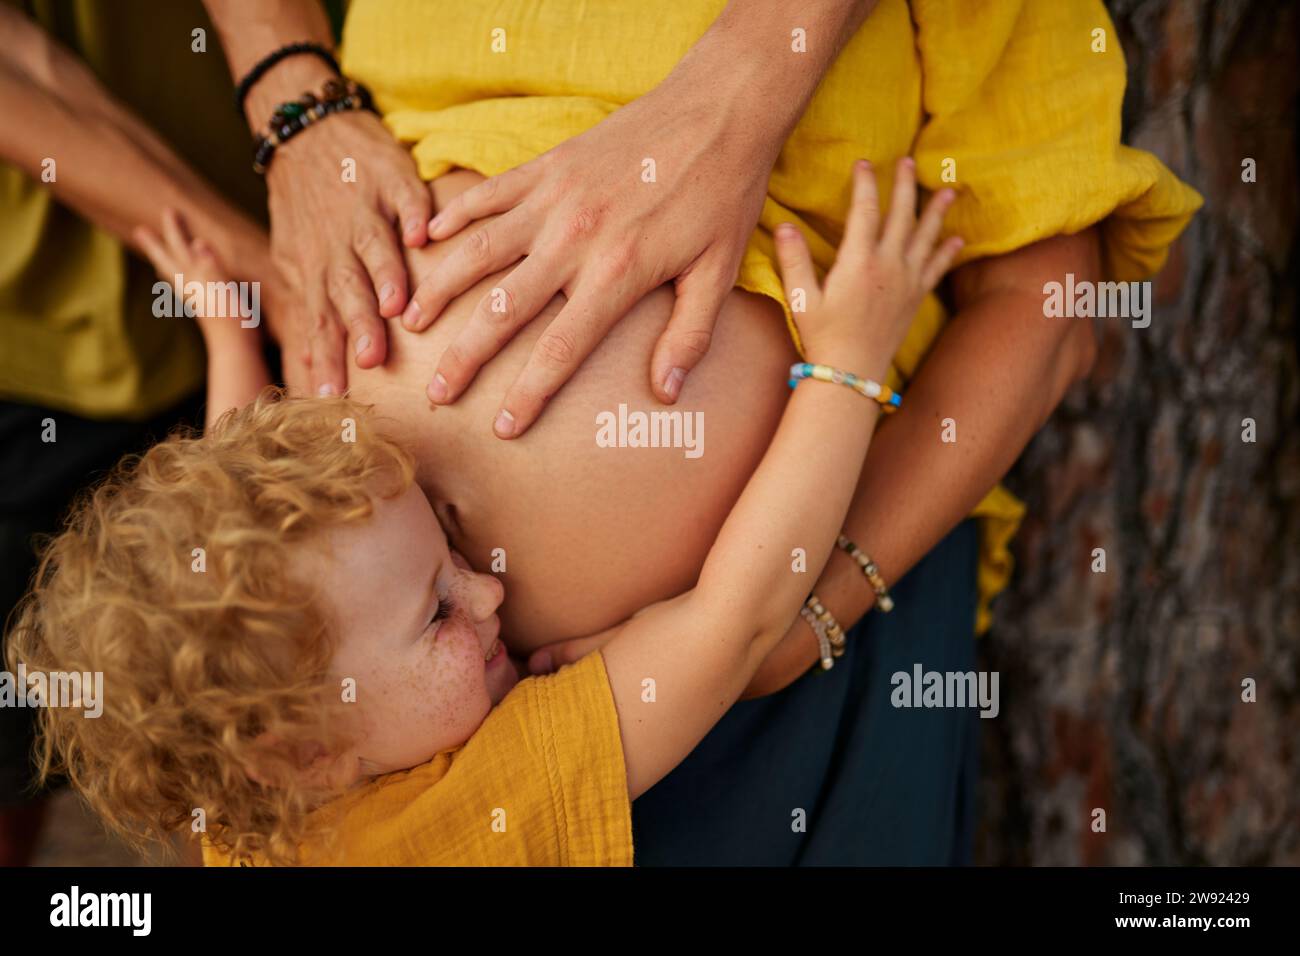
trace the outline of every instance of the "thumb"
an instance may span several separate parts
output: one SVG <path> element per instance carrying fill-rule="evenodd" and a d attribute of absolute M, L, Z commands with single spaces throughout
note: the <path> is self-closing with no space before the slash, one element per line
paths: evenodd
<path fill-rule="evenodd" d="M 676 298 L 671 316 L 655 347 L 651 364 L 651 386 L 659 400 L 667 404 L 676 403 L 686 376 L 708 352 L 721 304 L 733 283 L 719 276 L 706 276 L 696 271 L 678 280 L 676 287 Z"/>
<path fill-rule="evenodd" d="M 611 631 L 596 635 L 557 642 L 532 652 L 528 660 L 529 673 L 536 675 L 552 673 L 567 664 L 573 663 L 604 645 L 613 635 Z"/>

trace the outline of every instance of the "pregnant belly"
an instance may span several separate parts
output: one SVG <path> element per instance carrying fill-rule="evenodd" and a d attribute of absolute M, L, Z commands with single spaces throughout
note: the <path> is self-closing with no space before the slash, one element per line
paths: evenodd
<path fill-rule="evenodd" d="M 770 300 L 735 289 L 725 298 L 710 352 L 689 376 L 676 406 L 660 405 L 649 388 L 649 356 L 675 301 L 669 286 L 652 291 L 621 320 L 524 437 L 505 442 L 492 435 L 492 422 L 506 392 L 548 323 L 566 301 L 560 295 L 479 373 L 455 405 L 433 408 L 423 392 L 443 352 L 483 297 L 509 270 L 486 279 L 451 302 L 428 330 L 412 334 L 390 320 L 390 358 L 381 369 L 351 371 L 351 394 L 391 421 L 388 426 L 417 459 L 417 480 L 432 501 L 451 542 L 479 570 L 495 570 L 505 586 L 503 636 L 513 652 L 523 654 L 550 642 L 591 633 L 617 623 L 646 605 L 691 588 L 720 527 L 769 443 L 787 398 L 786 371 L 795 357 L 779 308 Z M 467 234 L 410 254 L 411 275 L 435 269 Z M 461 169 L 431 183 L 437 208 L 482 177 Z"/>

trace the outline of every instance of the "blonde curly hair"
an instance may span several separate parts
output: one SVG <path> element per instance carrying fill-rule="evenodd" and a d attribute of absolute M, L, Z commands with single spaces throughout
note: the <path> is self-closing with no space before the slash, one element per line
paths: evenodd
<path fill-rule="evenodd" d="M 298 782 L 305 755 L 338 747 L 345 738 L 338 685 L 327 677 L 334 644 L 314 589 L 290 575 L 290 551 L 321 529 L 371 516 L 374 496 L 389 498 L 409 488 L 415 471 L 409 454 L 377 430 L 368 408 L 345 398 L 293 399 L 269 388 L 250 406 L 227 413 L 205 436 L 179 431 L 141 456 L 127 456 L 104 482 L 78 498 L 62 532 L 45 544 L 31 590 L 16 611 L 7 653 L 11 670 L 103 673 L 103 714 L 91 720 L 76 708 L 41 707 L 36 755 L 42 779 L 62 772 L 107 824 L 138 849 L 171 833 L 190 833 L 196 808 L 204 811 L 208 841 L 238 860 L 256 853 L 273 863 L 296 863 L 311 808 L 329 796 Z"/>

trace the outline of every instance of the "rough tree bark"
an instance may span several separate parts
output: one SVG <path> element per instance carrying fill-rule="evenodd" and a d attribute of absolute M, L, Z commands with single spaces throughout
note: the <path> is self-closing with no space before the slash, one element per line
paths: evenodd
<path fill-rule="evenodd" d="M 1002 715 L 986 724 L 978 860 L 991 864 L 1300 864 L 1300 387 L 1297 375 L 1296 0 L 1106 0 L 1127 57 L 1129 84 L 1123 111 L 1126 143 L 1152 151 L 1207 199 L 1154 284 L 1156 309 L 1149 329 L 1108 322 L 1097 367 L 1025 453 L 1008 482 L 1031 506 L 1016 546 L 1018 566 L 1012 589 L 997 603 L 994 631 L 981 643 L 982 667 L 1001 671 Z M 1106 549 L 1106 573 L 1092 571 L 1094 548 Z M 1256 160 L 1256 182 L 1243 182 L 1243 160 Z M 1242 701 L 1245 678 L 1257 684 L 1257 702 Z M 1096 808 L 1106 810 L 1106 832 L 1092 828 Z M 1243 441 L 1244 419 L 1254 419 L 1256 441 Z"/>

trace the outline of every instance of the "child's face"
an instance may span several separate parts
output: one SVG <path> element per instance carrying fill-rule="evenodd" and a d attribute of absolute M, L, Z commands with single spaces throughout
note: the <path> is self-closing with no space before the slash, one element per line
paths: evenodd
<path fill-rule="evenodd" d="M 474 573 L 462 556 L 452 551 L 425 495 L 414 483 L 399 498 L 375 499 L 375 513 L 366 521 L 327 530 L 331 550 L 309 547 L 303 571 L 317 584 L 332 613 L 337 645 L 332 667 L 345 700 L 354 699 L 360 734 L 335 768 L 345 782 L 420 765 L 439 752 L 463 744 L 519 678 L 498 636 L 500 622 L 495 612 L 503 600 L 504 587 L 493 575 Z"/>

